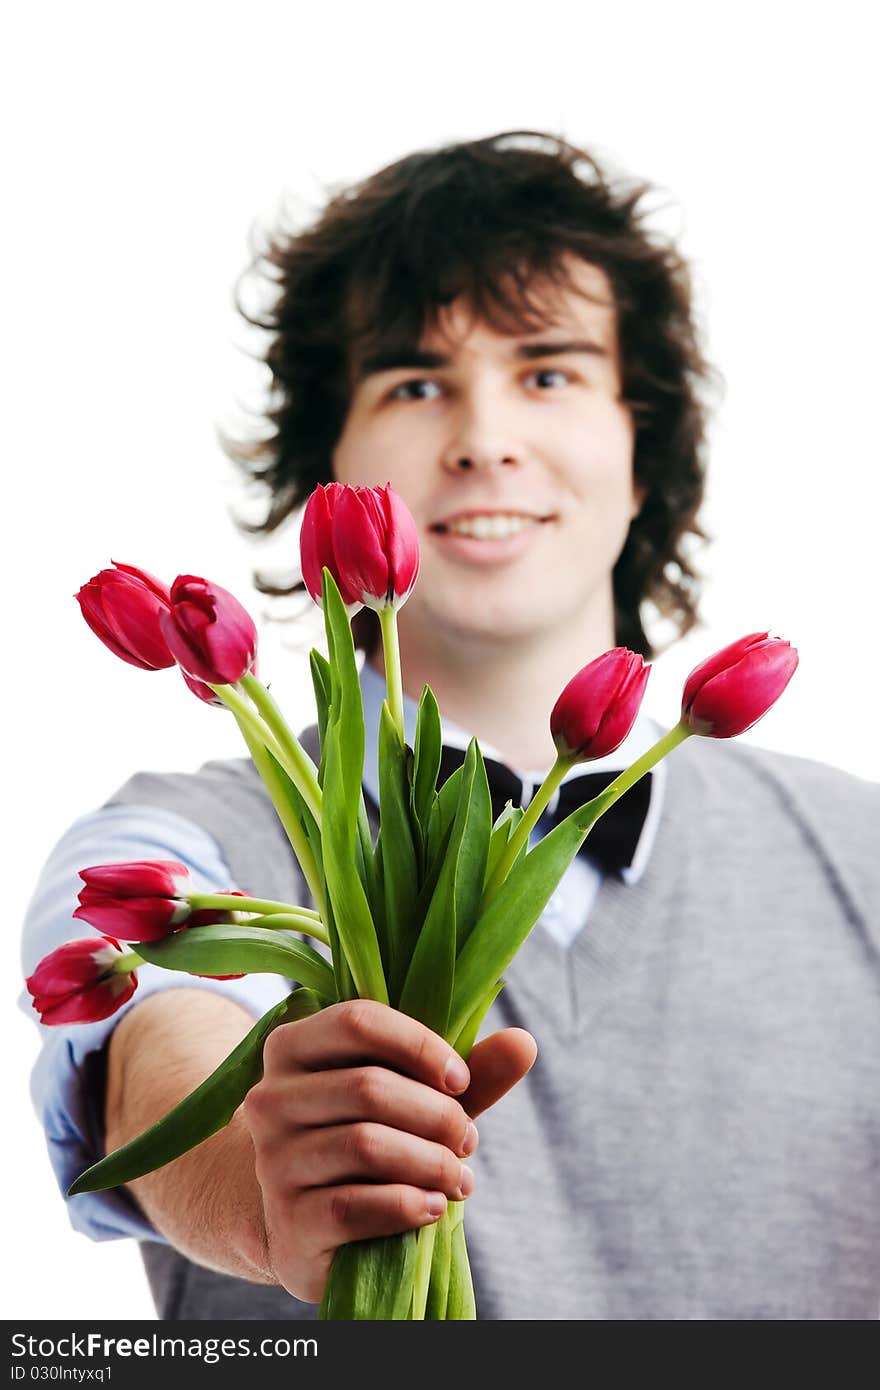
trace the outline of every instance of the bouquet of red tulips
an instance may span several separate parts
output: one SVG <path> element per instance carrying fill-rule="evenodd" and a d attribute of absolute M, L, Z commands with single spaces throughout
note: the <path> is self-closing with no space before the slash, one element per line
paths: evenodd
<path fill-rule="evenodd" d="M 761 632 L 739 640 L 699 665 L 686 681 L 679 723 L 592 801 L 573 812 L 531 849 L 529 835 L 571 765 L 610 753 L 623 742 L 635 721 L 650 671 L 638 654 L 618 647 L 586 665 L 563 690 L 549 718 L 558 759 L 525 812 L 509 803 L 493 823 L 485 765 L 474 739 L 460 768 L 438 788 L 441 748 L 440 712 L 428 686 L 421 694 L 414 747 L 406 746 L 396 612 L 417 582 L 419 553 L 415 522 L 390 487 L 371 489 L 332 484 L 317 489 L 306 506 L 301 535 L 302 576 L 313 599 L 323 607 L 329 659 L 310 653 L 320 737 L 320 763 L 315 766 L 256 674 L 256 629 L 233 595 L 201 578 L 180 575 L 169 588 L 142 570 L 120 564 L 97 575 L 76 594 L 88 626 L 123 660 L 147 670 L 179 666 L 185 683 L 202 701 L 230 708 L 282 823 L 310 893 L 311 905 L 287 904 L 237 893 L 196 894 L 183 866 L 176 863 L 111 864 L 84 869 L 78 916 L 101 934 L 65 944 L 40 963 L 27 983 L 44 1024 L 94 1021 L 109 1016 L 132 996 L 143 961 L 178 971 L 223 978 L 266 971 L 297 981 L 298 987 L 264 1016 L 209 1078 L 151 1129 L 90 1168 L 70 1187 L 71 1194 L 124 1184 L 178 1157 L 223 1127 L 262 1074 L 262 1047 L 271 1029 L 342 1000 L 360 997 L 388 1003 L 436 1030 L 466 1059 L 507 969 L 594 824 L 619 797 L 678 744 L 693 734 L 727 738 L 753 725 L 783 691 L 798 662 L 790 644 Z M 337 1251 L 319 1315 L 334 1319 L 468 1319 L 476 1316 L 464 1236 L 463 1203 L 451 1203 L 438 1221 L 413 1233 L 350 1244 Z M 378 611 L 388 692 L 379 730 L 380 831 L 374 844 L 362 792 L 364 721 L 350 620 L 363 604 Z M 330 958 L 305 942 L 304 936 L 324 944 Z"/>

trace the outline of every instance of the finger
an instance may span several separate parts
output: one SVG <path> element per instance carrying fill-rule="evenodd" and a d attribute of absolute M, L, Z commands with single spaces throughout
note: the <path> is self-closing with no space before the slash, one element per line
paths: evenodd
<path fill-rule="evenodd" d="M 298 1199 L 296 1213 L 298 1227 L 302 1230 L 320 1231 L 327 1242 L 321 1249 L 332 1251 L 339 1245 L 352 1241 L 399 1233 L 435 1222 L 447 1210 L 447 1200 L 444 1193 L 403 1184 L 376 1184 L 357 1183 L 309 1190 Z"/>
<path fill-rule="evenodd" d="M 531 1034 L 520 1028 L 508 1028 L 485 1039 L 474 1046 L 468 1060 L 471 1076 L 471 1083 L 467 1091 L 459 1097 L 460 1104 L 474 1118 L 492 1105 L 511 1089 L 531 1068 L 537 1056 L 537 1045 Z"/>
<path fill-rule="evenodd" d="M 366 1121 L 373 1121 L 443 1145 L 463 1158 L 474 1152 L 478 1142 L 476 1128 L 457 1099 L 385 1067 L 368 1066 L 305 1073 L 292 1078 L 284 1103 L 284 1112 L 289 1115 L 288 1130 Z M 276 1123 L 281 1119 L 276 1102 Z"/>
<path fill-rule="evenodd" d="M 331 1006 L 307 1019 L 280 1026 L 269 1035 L 264 1048 L 264 1059 L 267 1069 L 319 1070 L 372 1063 L 384 1064 L 451 1095 L 465 1091 L 470 1079 L 469 1069 L 448 1042 L 419 1022 L 386 1005 L 368 1000 L 352 1000 Z"/>
<path fill-rule="evenodd" d="M 442 1192 L 451 1200 L 462 1201 L 473 1191 L 473 1172 L 445 1146 L 372 1122 L 360 1122 L 352 1125 L 329 1126 L 301 1132 L 295 1142 L 295 1188 L 339 1186 L 360 1180 L 409 1185 Z"/>

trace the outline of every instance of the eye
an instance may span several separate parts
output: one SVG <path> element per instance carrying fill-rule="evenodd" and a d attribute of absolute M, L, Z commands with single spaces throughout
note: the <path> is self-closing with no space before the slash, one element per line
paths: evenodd
<path fill-rule="evenodd" d="M 551 369 L 547 368 L 537 370 L 529 374 L 526 380 L 527 384 L 537 386 L 540 390 L 555 389 L 570 384 L 571 380 L 569 373 L 560 369 Z"/>
<path fill-rule="evenodd" d="M 389 393 L 389 400 L 429 400 L 436 399 L 441 393 L 441 387 L 432 379 L 419 378 L 402 382 Z"/>

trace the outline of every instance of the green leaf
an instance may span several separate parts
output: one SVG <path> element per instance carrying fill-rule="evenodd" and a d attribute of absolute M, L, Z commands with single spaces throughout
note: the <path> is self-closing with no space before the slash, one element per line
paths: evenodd
<path fill-rule="evenodd" d="M 459 807 L 454 825 L 451 848 L 458 844 L 455 885 L 456 950 L 458 953 L 470 934 L 477 917 L 484 884 L 492 821 L 491 801 L 483 758 L 475 738 L 472 745 L 474 765 L 469 794 L 465 805 Z"/>
<path fill-rule="evenodd" d="M 355 654 L 349 619 L 337 587 L 329 570 L 323 570 L 323 607 L 330 660 L 331 698 L 327 731 L 335 730 L 340 754 L 340 770 L 345 799 L 333 808 L 339 813 L 343 812 L 352 826 L 356 824 L 358 803 L 362 784 L 365 735 L 361 694 Z"/>
<path fill-rule="evenodd" d="M 436 794 L 429 817 L 428 838 L 427 873 L 429 873 L 439 857 L 445 858 L 446 851 L 444 845 L 451 828 L 458 804 L 460 787 L 464 769 L 462 765 L 453 772 Z"/>
<path fill-rule="evenodd" d="M 338 1247 L 335 1253 L 318 1316 L 320 1320 L 405 1320 L 409 1317 L 417 1252 L 417 1232 L 411 1231 L 401 1234 L 354 1242 Z"/>
<path fill-rule="evenodd" d="M 336 996 L 339 1001 L 345 1001 L 358 997 L 357 990 L 337 932 L 332 904 L 328 903 L 328 917 L 327 924 L 336 990 Z"/>
<path fill-rule="evenodd" d="M 332 969 L 319 953 L 290 932 L 239 924 L 215 924 L 206 926 L 182 929 L 158 941 L 136 943 L 138 954 L 151 963 L 167 969 L 202 975 L 218 975 L 262 973 L 278 974 L 313 989 L 331 1003 L 336 998 Z"/>
<path fill-rule="evenodd" d="M 417 862 L 411 822 L 410 791 L 407 767 L 407 751 L 401 742 L 387 701 L 383 701 L 379 730 L 379 768 L 382 871 L 383 875 L 386 969 L 390 1001 L 397 998 L 408 968 L 418 928 L 415 916 L 418 887 Z"/>
<path fill-rule="evenodd" d="M 400 1000 L 400 1009 L 423 1022 L 441 1035 L 445 1035 L 452 994 L 457 942 L 468 937 L 478 907 L 483 885 L 491 822 L 490 802 L 485 770 L 477 742 L 474 738 L 468 749 L 459 786 L 459 796 L 452 833 L 434 893 L 420 932 Z"/>
<path fill-rule="evenodd" d="M 425 1315 L 425 1320 L 446 1320 L 452 1255 L 450 1203 L 447 1211 L 435 1224 L 435 1234 L 434 1245 Z"/>
<path fill-rule="evenodd" d="M 68 1195 L 101 1190 L 127 1183 L 161 1167 L 195 1147 L 226 1125 L 251 1088 L 261 1079 L 263 1072 L 263 1046 L 266 1038 L 276 1026 L 303 1018 L 319 1011 L 323 1004 L 315 993 L 307 989 L 298 989 L 265 1014 L 225 1060 L 200 1086 L 145 1132 L 89 1168 L 69 1188 Z"/>
<path fill-rule="evenodd" d="M 423 922 L 435 890 L 439 876 L 444 864 L 452 834 L 453 826 L 451 822 L 447 827 L 443 841 L 437 846 L 436 850 L 432 855 L 428 870 L 420 888 L 415 911 L 415 920 L 418 924 Z"/>
<path fill-rule="evenodd" d="M 442 739 L 439 709 L 431 688 L 427 684 L 423 689 L 418 708 L 415 741 L 412 786 L 412 811 L 421 833 L 422 841 L 426 844 L 431 810 L 434 802 L 437 778 L 440 767 Z"/>
<path fill-rule="evenodd" d="M 310 667 L 315 698 L 319 733 L 319 740 L 322 750 L 328 721 L 328 713 L 331 700 L 332 682 L 329 662 L 315 647 L 310 650 Z M 323 786 L 322 769 L 319 769 L 318 777 L 319 785 Z"/>
<path fill-rule="evenodd" d="M 344 774 L 339 765 L 344 755 L 338 744 L 337 723 L 328 730 L 328 751 L 322 838 L 323 865 L 336 929 L 340 943 L 360 997 L 387 1002 L 387 993 L 375 925 L 363 884 L 356 870 L 355 825 L 348 820 L 341 802 L 344 794 Z"/>
<path fill-rule="evenodd" d="M 469 1262 L 467 1254 L 463 1222 L 463 1203 L 452 1204 L 451 1229 L 451 1245 L 450 1276 L 446 1312 L 446 1320 L 476 1320 L 476 1310 Z"/>
<path fill-rule="evenodd" d="M 527 854 L 517 861 L 500 889 L 478 920 L 460 954 L 456 964 L 453 1001 L 449 1022 L 449 1036 L 458 1036 L 480 1000 L 507 968 L 537 921 L 583 841 L 586 829 L 597 818 L 586 806 L 578 809 L 558 825 Z"/>
<path fill-rule="evenodd" d="M 511 836 L 519 824 L 524 814 L 523 808 L 515 808 L 509 800 L 495 823 L 491 836 L 486 868 L 486 882 L 490 882 L 503 852 L 506 848 Z M 523 852 L 528 848 L 524 844 Z"/>
<path fill-rule="evenodd" d="M 470 1016 L 459 1034 L 453 1041 L 454 1048 L 465 1061 L 467 1059 L 476 1041 L 479 1030 L 488 1011 L 495 999 L 500 993 L 505 983 L 502 979 L 491 987 Z"/>
<path fill-rule="evenodd" d="M 381 887 L 374 855 L 373 842 L 363 794 L 362 792 L 359 800 L 356 833 L 356 864 L 371 910 L 378 934 L 380 931 Z"/>
<path fill-rule="evenodd" d="M 266 750 L 268 756 L 273 763 L 283 788 L 283 792 L 294 814 L 298 819 L 304 831 L 313 856 L 318 874 L 323 877 L 322 863 L 321 832 L 305 801 L 292 779 L 270 751 Z"/>
<path fill-rule="evenodd" d="M 331 574 L 324 569 L 323 601 L 332 679 L 332 696 L 325 742 L 324 812 L 322 816 L 322 849 L 324 873 L 338 937 L 359 996 L 387 1003 L 388 999 L 376 930 L 363 882 L 356 872 L 359 806 L 361 802 L 365 732 L 359 680 L 348 616 Z"/>
<path fill-rule="evenodd" d="M 459 802 L 460 788 L 464 773 L 464 763 L 456 769 L 438 790 L 437 795 L 437 813 L 438 817 L 437 836 L 441 839 L 454 818 Z"/>

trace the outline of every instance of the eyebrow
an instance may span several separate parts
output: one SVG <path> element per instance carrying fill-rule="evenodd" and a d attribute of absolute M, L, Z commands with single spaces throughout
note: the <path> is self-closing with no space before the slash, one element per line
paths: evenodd
<path fill-rule="evenodd" d="M 433 370 L 450 366 L 452 359 L 447 355 L 420 349 L 416 347 L 388 348 L 366 357 L 358 366 L 356 377 L 360 381 L 370 376 L 395 370 Z M 514 351 L 514 359 L 522 361 L 532 361 L 569 354 L 588 354 L 600 357 L 608 357 L 608 350 L 592 340 L 579 339 L 574 340 L 527 343 L 519 343 Z"/>

